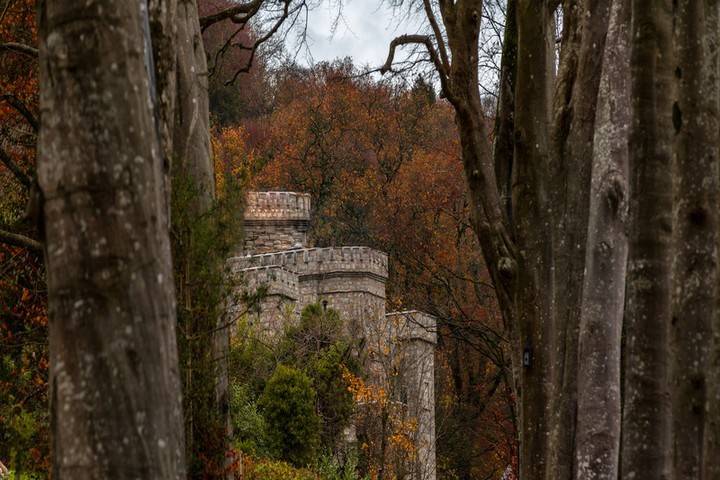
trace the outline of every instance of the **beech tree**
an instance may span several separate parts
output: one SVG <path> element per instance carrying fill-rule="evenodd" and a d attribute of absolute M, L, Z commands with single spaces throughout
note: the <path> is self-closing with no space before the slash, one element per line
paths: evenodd
<path fill-rule="evenodd" d="M 168 230 L 167 201 L 159 132 L 154 113 L 156 99 L 148 11 L 139 4 L 107 1 L 46 1 L 40 6 L 41 125 L 38 164 L 49 296 L 52 427 L 53 478 L 181 478 L 185 477 L 181 399 L 175 338 L 175 302 Z"/>
<path fill-rule="evenodd" d="M 486 11 L 482 0 L 416 1 L 427 23 L 427 34 L 401 35 L 393 40 L 382 73 L 395 69 L 397 48 L 410 45 L 414 64 L 429 64 L 435 70 L 442 93 L 455 110 L 475 228 L 501 310 L 509 330 L 519 417 L 520 479 L 615 478 L 660 477 L 695 478 L 714 469 L 709 447 L 717 444 L 717 380 L 705 376 L 718 357 L 712 338 L 717 335 L 717 207 L 717 2 L 708 1 L 579 0 L 508 0 L 505 5 L 504 36 L 493 144 L 478 85 L 480 37 Z M 621 366 L 624 370 L 624 391 L 621 399 Z"/>

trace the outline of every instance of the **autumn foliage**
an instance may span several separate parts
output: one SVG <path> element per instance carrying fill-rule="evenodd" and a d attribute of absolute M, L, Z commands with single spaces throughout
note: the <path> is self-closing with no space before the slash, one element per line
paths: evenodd
<path fill-rule="evenodd" d="M 240 177 L 253 189 L 304 191 L 311 194 L 314 210 L 311 236 L 318 246 L 343 245 L 366 245 L 386 251 L 390 254 L 389 311 L 415 306 L 436 316 L 441 322 L 438 385 L 438 423 L 439 473 L 477 478 L 504 471 L 515 457 L 513 408 L 503 327 L 471 227 L 459 148 L 452 110 L 446 102 L 436 99 L 432 86 L 419 78 L 411 85 L 378 82 L 359 73 L 349 61 L 321 65 L 309 70 L 292 67 L 281 69 L 273 80 L 273 112 L 218 131 L 214 143 L 217 170 Z"/>

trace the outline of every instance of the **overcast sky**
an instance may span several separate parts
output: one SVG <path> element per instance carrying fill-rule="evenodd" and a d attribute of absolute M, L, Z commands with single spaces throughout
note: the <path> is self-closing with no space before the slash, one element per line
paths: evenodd
<path fill-rule="evenodd" d="M 389 43 L 395 36 L 405 33 L 417 33 L 419 20 L 411 21 L 401 12 L 394 12 L 392 8 L 382 4 L 381 0 L 345 0 L 342 12 L 342 17 L 334 34 L 332 29 L 338 10 L 324 2 L 322 6 L 310 12 L 307 43 L 312 60 L 316 62 L 349 56 L 353 57 L 355 64 L 359 66 L 367 64 L 373 67 L 380 66 L 386 59 Z M 306 52 L 301 52 L 298 61 L 305 63 L 310 63 Z"/>

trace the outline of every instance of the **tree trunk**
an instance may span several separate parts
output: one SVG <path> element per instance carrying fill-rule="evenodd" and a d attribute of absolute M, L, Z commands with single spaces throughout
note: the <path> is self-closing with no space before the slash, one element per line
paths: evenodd
<path fill-rule="evenodd" d="M 551 251 L 548 222 L 544 219 L 548 203 L 545 189 L 549 150 L 549 93 L 554 75 L 547 68 L 552 50 L 551 15 L 547 3 L 533 0 L 518 0 L 517 7 L 518 44 L 515 95 L 515 142 L 512 198 L 515 236 L 518 250 L 518 278 L 513 297 L 514 320 L 518 331 L 513 345 L 519 412 L 520 471 L 519 479 L 538 480 L 544 477 L 547 465 L 548 415 L 548 389 L 550 345 L 550 300 L 552 296 L 551 265 L 547 262 Z"/>
<path fill-rule="evenodd" d="M 177 63 L 176 46 L 177 0 L 148 0 L 149 12 L 149 27 L 152 40 L 154 65 L 154 75 L 156 84 L 155 101 L 155 116 L 160 142 L 164 170 L 165 174 L 164 181 L 167 199 L 171 198 L 171 169 L 173 157 L 173 137 L 176 96 L 176 67 Z M 168 219 L 170 214 L 168 210 Z"/>
<path fill-rule="evenodd" d="M 586 259 L 593 151 L 598 94 L 611 4 L 611 0 L 583 0 L 564 10 L 563 43 L 560 65 L 554 92 L 551 134 L 553 147 L 546 184 L 549 207 L 545 215 L 550 217 L 552 250 L 548 263 L 552 263 L 552 292 L 550 338 L 550 377 L 548 381 L 551 416 L 548 444 L 548 467 L 544 478 L 549 480 L 572 479 L 576 454 L 576 416 L 585 414 L 577 406 L 578 384 L 578 345 Z"/>
<path fill-rule="evenodd" d="M 198 213 L 207 211 L 215 196 L 215 183 L 210 140 L 208 84 L 208 74 L 205 50 L 200 29 L 196 0 L 178 0 L 177 31 L 177 68 L 175 118 L 173 140 L 174 160 L 180 163 L 183 172 L 191 177 L 199 192 L 198 205 Z"/>
<path fill-rule="evenodd" d="M 671 117 L 672 107 L 672 73 L 673 69 L 671 40 L 672 8 L 670 0 L 632 0 L 631 90 L 633 110 L 629 154 L 629 164 L 631 175 L 630 229 L 625 321 L 624 384 L 621 478 L 628 480 L 640 478 L 664 479 L 670 476 L 670 397 L 668 389 L 668 333 L 671 315 L 671 271 L 672 195 L 671 170 L 673 121 Z"/>
<path fill-rule="evenodd" d="M 673 478 L 693 480 L 702 478 L 702 463 L 705 456 L 713 456 L 715 452 L 703 452 L 703 441 L 706 419 L 707 380 L 706 375 L 712 347 L 712 326 L 717 298 L 717 289 L 707 287 L 718 283 L 718 190 L 720 178 L 718 168 L 718 120 L 717 5 L 716 1 L 676 1 L 674 37 L 676 65 L 674 78 L 676 93 L 673 114 L 676 183 L 675 194 L 675 240 L 673 316 L 671 326 L 671 381 L 673 425 Z"/>
<path fill-rule="evenodd" d="M 502 47 L 499 96 L 495 122 L 495 139 L 493 153 L 495 168 L 495 173 L 502 202 L 509 225 L 513 222 L 511 195 L 512 191 L 512 180 L 515 124 L 514 120 L 515 100 L 514 102 L 517 66 L 517 36 L 516 13 L 516 0 L 508 0 L 506 7 L 505 27 Z"/>
<path fill-rule="evenodd" d="M 198 218 L 206 214 L 215 200 L 215 176 L 210 139 L 210 129 L 207 60 L 200 27 L 196 0 L 178 0 L 178 14 L 176 44 L 177 48 L 175 115 L 173 138 L 174 161 L 178 165 L 174 171 L 188 178 L 193 187 L 194 197 L 190 208 Z M 227 433 L 221 445 L 201 445 L 190 441 L 187 446 L 189 454 L 214 459 L 219 465 L 223 465 L 230 435 L 227 358 L 229 349 L 229 328 L 219 327 L 225 322 L 220 314 L 217 319 L 212 319 L 218 328 L 207 338 L 195 338 L 199 332 L 188 332 L 192 338 L 186 355 L 198 355 L 202 358 L 212 357 L 210 368 L 214 369 L 215 394 L 208 404 L 194 404 L 195 409 L 212 409 L 218 413 Z M 217 426 L 204 424 L 198 419 L 193 419 L 195 430 L 211 431 Z M 193 289 L 187 288 L 183 290 L 184 301 L 192 304 Z M 201 332 L 207 331 L 208 320 L 194 323 L 201 326 Z M 215 420 L 217 416 L 203 414 L 202 418 Z M 192 284 L 192 278 L 185 279 Z"/>
<path fill-rule="evenodd" d="M 616 480 L 618 476 L 621 416 L 621 339 L 624 308 L 627 253 L 628 153 L 627 147 L 630 119 L 630 80 L 626 62 L 630 51 L 629 44 L 630 0 L 613 0 L 598 97 L 598 105 L 594 140 L 590 206 L 584 285 L 579 330 L 577 427 L 576 441 L 575 477 L 579 480 Z"/>
<path fill-rule="evenodd" d="M 123 478 L 179 479 L 185 477 L 182 419 L 175 333 L 175 300 L 169 244 L 167 207 L 158 132 L 154 120 L 154 93 L 152 53 L 146 4 L 103 0 L 47 0 L 39 6 L 42 129 L 39 143 L 38 176 L 44 199 L 44 221 L 49 298 L 51 375 L 50 379 L 53 479 Z"/>

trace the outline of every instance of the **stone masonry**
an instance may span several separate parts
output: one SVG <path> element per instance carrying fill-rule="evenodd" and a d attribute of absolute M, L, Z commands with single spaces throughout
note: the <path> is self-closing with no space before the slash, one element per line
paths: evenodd
<path fill-rule="evenodd" d="M 312 248 L 308 236 L 311 215 L 309 195 L 295 192 L 250 192 L 247 197 L 244 226 L 245 238 L 239 255 L 229 259 L 231 273 L 242 277 L 242 288 L 252 291 L 261 288 L 266 289 L 258 310 L 249 312 L 250 320 L 269 335 L 282 330 L 284 323 L 296 319 L 303 307 L 311 303 L 322 302 L 340 313 L 347 333 L 361 342 L 368 351 L 392 351 L 394 363 L 400 365 L 401 399 L 409 415 L 418 421 L 414 441 L 417 461 L 411 467 L 409 480 L 436 480 L 435 443 L 434 353 L 436 342 L 436 323 L 433 317 L 418 311 L 385 313 L 385 288 L 388 277 L 388 259 L 385 253 L 367 247 L 355 246 Z M 372 361 L 367 367 L 372 381 L 383 382 L 382 368 L 373 368 Z M 230 312 L 243 310 L 244 305 L 230 305 Z"/>

